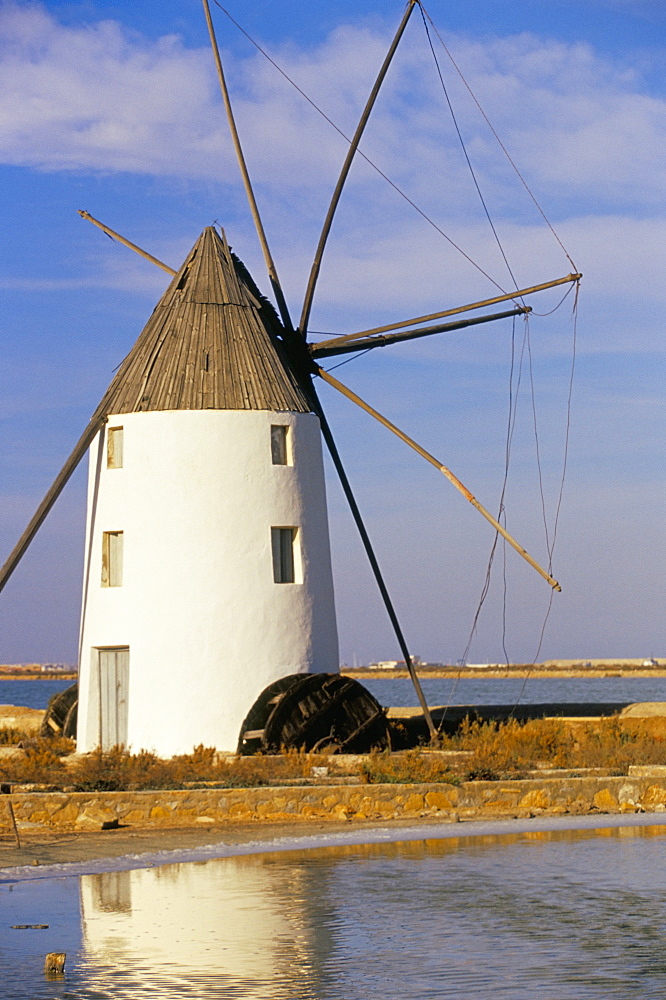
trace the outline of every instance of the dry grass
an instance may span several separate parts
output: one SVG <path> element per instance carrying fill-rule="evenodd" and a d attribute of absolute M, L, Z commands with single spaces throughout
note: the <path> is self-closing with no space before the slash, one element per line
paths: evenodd
<path fill-rule="evenodd" d="M 70 770 L 70 781 L 77 790 L 133 790 L 206 786 L 229 787 L 251 787 L 277 783 L 281 780 L 292 780 L 309 776 L 313 765 L 323 763 L 322 759 L 308 754 L 289 753 L 278 757 L 248 757 L 235 759 L 231 762 L 219 758 L 214 749 L 198 746 L 191 754 L 178 756 L 166 761 L 145 750 L 133 755 L 118 746 L 106 752 L 98 751 L 81 758 Z"/>
<path fill-rule="evenodd" d="M 419 749 L 398 754 L 374 753 L 346 773 L 368 783 L 458 783 L 462 780 L 496 780 L 520 776 L 543 767 L 575 769 L 604 768 L 613 773 L 625 775 L 630 764 L 666 764 L 666 738 L 654 735 L 637 719 L 630 730 L 617 716 L 573 728 L 555 719 L 533 720 L 523 724 L 511 720 L 500 724 L 466 721 L 455 735 L 442 738 L 441 749 L 467 752 L 464 759 L 447 758 Z M 23 755 L 0 761 L 0 780 L 14 784 L 37 784 L 83 791 L 173 789 L 200 787 L 251 787 L 312 781 L 312 768 L 330 766 L 328 757 L 294 751 L 274 756 L 220 758 L 214 749 L 198 746 L 192 753 L 165 760 L 146 750 L 133 754 L 119 747 L 67 760 L 75 745 L 67 739 L 25 738 Z M 344 773 L 336 766 L 335 774 Z"/>
<path fill-rule="evenodd" d="M 24 744 L 31 739 L 33 734 L 19 728 L 9 727 L 0 729 L 0 746 L 16 746 L 19 744 Z"/>
<path fill-rule="evenodd" d="M 309 778 L 314 766 L 326 766 L 328 758 L 316 755 L 292 752 L 276 757 L 255 756 L 235 759 L 230 762 L 219 758 L 214 749 L 199 746 L 190 754 L 164 759 L 144 749 L 133 755 L 120 746 L 104 751 L 99 750 L 68 762 L 59 756 L 73 752 L 74 746 L 71 740 L 39 738 L 30 741 L 24 756 L 5 760 L 0 767 L 2 780 L 15 784 L 36 784 L 70 788 L 76 791 L 127 791 L 158 789 L 176 789 L 196 787 L 252 787 Z"/>
<path fill-rule="evenodd" d="M 572 728 L 556 719 L 532 720 L 522 724 L 512 719 L 502 724 L 471 722 L 467 721 L 456 735 L 447 741 L 451 747 L 471 751 L 473 755 L 467 765 L 467 778 L 492 780 L 508 776 L 513 776 L 542 767 L 575 769 L 604 768 L 624 775 L 631 764 L 666 764 L 666 740 L 651 733 L 647 728 L 639 724 L 629 730 L 617 717 L 601 718 L 591 725 Z"/>
<path fill-rule="evenodd" d="M 360 775 L 362 780 L 368 783 L 440 783 L 459 784 L 461 779 L 452 769 L 450 763 L 437 756 L 418 750 L 412 750 L 399 754 L 384 752 L 372 753 L 360 766 Z"/>

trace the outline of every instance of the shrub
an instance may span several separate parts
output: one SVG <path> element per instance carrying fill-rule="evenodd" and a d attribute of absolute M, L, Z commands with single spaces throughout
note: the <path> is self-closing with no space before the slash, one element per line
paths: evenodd
<path fill-rule="evenodd" d="M 60 786 L 64 783 L 66 776 L 66 769 L 64 763 L 55 751 L 50 746 L 51 740 L 35 739 L 32 745 L 27 748 L 24 754 L 5 761 L 0 769 L 3 780 L 18 784 L 44 784 Z"/>
<path fill-rule="evenodd" d="M 18 728 L 10 727 L 6 728 L 0 729 L 0 746 L 15 746 L 28 740 L 31 736 L 27 732 Z"/>
<path fill-rule="evenodd" d="M 563 723 L 552 719 L 531 720 L 521 724 L 514 719 L 498 724 L 467 719 L 452 740 L 461 749 L 471 751 L 473 755 L 467 764 L 467 776 L 469 780 L 493 780 L 509 774 L 520 774 L 536 768 L 539 763 L 546 762 L 553 768 L 572 766 L 573 736 Z"/>
<path fill-rule="evenodd" d="M 461 779 L 453 773 L 449 764 L 436 755 L 418 750 L 410 750 L 403 754 L 393 755 L 389 751 L 371 753 L 367 760 L 360 765 L 360 777 L 367 783 L 444 783 L 457 784 Z"/>

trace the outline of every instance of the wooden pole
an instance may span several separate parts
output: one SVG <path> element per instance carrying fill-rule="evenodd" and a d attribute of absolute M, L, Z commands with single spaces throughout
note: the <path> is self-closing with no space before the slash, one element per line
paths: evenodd
<path fill-rule="evenodd" d="M 418 0 L 409 0 L 402 19 L 382 65 L 352 139 L 339 176 L 324 223 L 312 266 L 305 295 L 299 326 L 300 333 L 305 339 L 315 290 L 324 251 L 338 204 L 354 158 L 380 89 L 406 27 L 412 11 Z"/>
<path fill-rule="evenodd" d="M 259 239 L 270 280 L 283 323 L 289 329 L 293 329 L 289 312 L 268 243 L 254 194 L 234 117 L 233 111 L 224 73 L 209 6 L 208 0 L 202 0 L 219 82 L 229 127 L 247 198 L 257 234 Z"/>
<path fill-rule="evenodd" d="M 47 516 L 96 435 L 104 424 L 106 417 L 99 407 L 54 482 L 40 504 L 31 520 L 4 564 L 0 570 L 0 591 L 2 590 L 20 561 L 39 528 Z"/>
<path fill-rule="evenodd" d="M 453 473 L 449 468 L 444 465 L 347 387 L 342 384 L 329 373 L 320 368 L 317 373 L 321 378 L 359 406 L 376 419 L 446 476 L 449 480 L 458 490 L 506 540 L 556 591 L 562 591 L 559 583 L 542 568 L 529 554 L 508 532 L 480 503 Z"/>
<path fill-rule="evenodd" d="M 93 217 L 85 210 L 78 210 L 78 214 L 83 218 L 92 223 L 112 238 L 124 245 L 151 262 L 169 274 L 173 276 L 177 273 L 175 270 L 122 236 L 98 220 Z"/>
<path fill-rule="evenodd" d="M 578 281 L 583 277 L 581 273 L 573 273 L 564 277 L 510 293 L 454 308 L 382 326 L 335 338 L 325 342 L 327 348 L 362 338 L 371 336 L 438 319 L 481 308 L 522 297 L 566 283 Z"/>
<path fill-rule="evenodd" d="M 405 639 L 383 577 L 371 542 L 357 504 L 328 423 L 313 385 L 310 385 L 308 394 L 314 409 L 320 420 L 323 435 L 346 497 L 368 558 L 377 584 L 417 695 L 433 743 L 438 740 L 438 733 L 435 726 Z"/>
<path fill-rule="evenodd" d="M 422 328 L 418 330 L 383 335 L 381 334 L 347 343 L 340 343 L 344 338 L 332 341 L 308 345 L 313 358 L 317 358 L 363 351 L 378 347 L 383 347 L 393 343 L 411 340 L 443 332 L 449 332 L 485 323 L 499 320 L 531 312 L 531 307 L 523 306 L 499 313 Z"/>
<path fill-rule="evenodd" d="M 0 787 L 0 791 L 5 795 L 11 824 L 17 847 L 21 849 L 21 843 L 11 798 L 11 785 L 3 783 Z"/>

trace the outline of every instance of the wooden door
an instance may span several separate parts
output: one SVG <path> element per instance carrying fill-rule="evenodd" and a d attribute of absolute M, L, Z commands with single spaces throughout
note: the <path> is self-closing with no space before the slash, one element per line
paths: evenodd
<path fill-rule="evenodd" d="M 129 672 L 129 647 L 98 650 L 99 716 L 99 743 L 102 749 L 106 750 L 116 745 L 126 745 L 128 740 L 128 694 Z"/>

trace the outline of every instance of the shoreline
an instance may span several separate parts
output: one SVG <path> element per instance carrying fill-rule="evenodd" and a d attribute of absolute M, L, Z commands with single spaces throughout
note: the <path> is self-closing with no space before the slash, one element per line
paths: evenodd
<path fill-rule="evenodd" d="M 454 822 L 447 820 L 427 818 L 388 822 L 375 820 L 354 824 L 353 828 L 344 823 L 311 823 L 306 830 L 298 824 L 239 824 L 207 830 L 112 831 L 55 835 L 36 834 L 27 838 L 21 848 L 0 843 L 0 884 L 76 876 L 93 872 L 127 870 L 260 854 L 329 850 L 369 849 L 413 841 L 448 840 L 458 842 L 490 837 L 503 838 L 535 837 L 555 839 L 588 832 L 591 837 L 600 831 L 635 836 L 638 828 L 654 829 L 657 836 L 666 835 L 666 818 L 662 812 L 628 815 L 597 814 L 511 818 L 501 817 Z"/>
<path fill-rule="evenodd" d="M 427 670 L 416 670 L 421 681 L 432 679 L 513 679 L 564 679 L 581 678 L 598 679 L 620 677 L 634 677 L 643 678 L 666 677 L 666 668 L 614 667 L 610 665 L 606 667 L 580 669 L 570 668 L 548 668 L 516 666 L 493 668 L 459 668 L 455 667 Z M 389 670 L 352 669 L 340 671 L 345 676 L 360 680 L 377 679 L 387 680 L 396 679 L 409 679 L 411 675 L 405 670 Z"/>
<path fill-rule="evenodd" d="M 600 679 L 622 677 L 649 678 L 666 678 L 666 667 L 614 666 L 610 664 L 602 667 L 578 668 L 559 668 L 532 666 L 479 667 L 475 668 L 447 667 L 417 671 L 420 680 L 425 681 L 432 679 L 526 679 Z M 380 679 L 385 680 L 411 679 L 408 670 L 386 670 L 350 668 L 341 670 L 339 674 L 358 680 Z M 23 673 L 0 673 L 0 681 L 78 681 L 78 674 L 74 672 L 65 674 Z"/>

